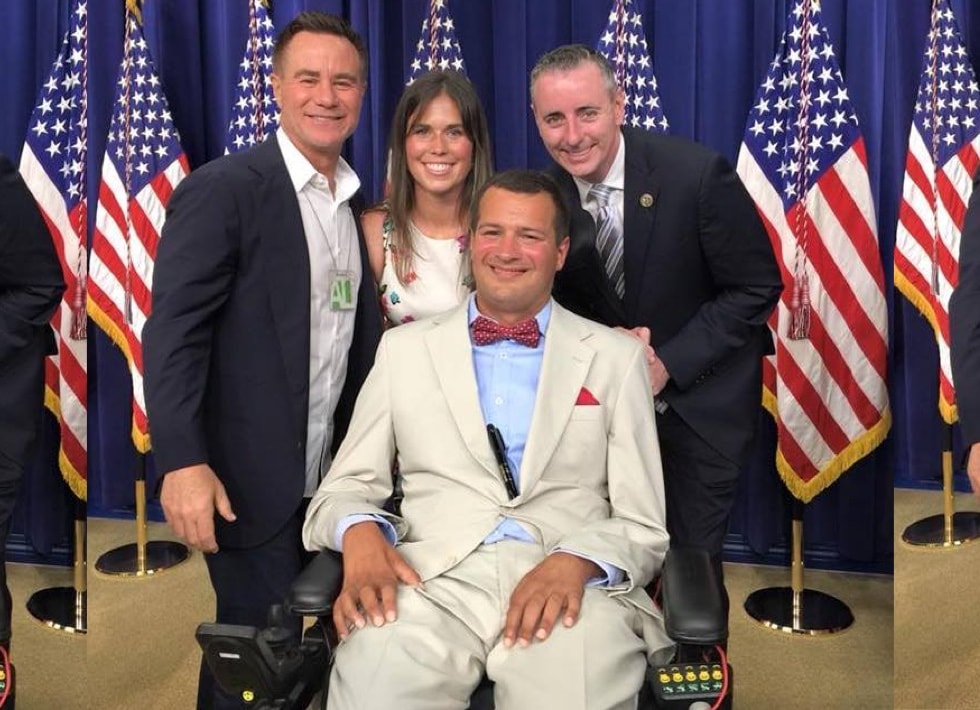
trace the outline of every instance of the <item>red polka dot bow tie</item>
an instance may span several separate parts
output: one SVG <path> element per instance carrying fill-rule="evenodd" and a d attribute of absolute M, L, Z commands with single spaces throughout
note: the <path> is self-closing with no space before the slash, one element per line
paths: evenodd
<path fill-rule="evenodd" d="M 488 345 L 503 340 L 509 339 L 516 343 L 532 348 L 537 348 L 540 336 L 537 321 L 533 318 L 526 319 L 513 326 L 505 326 L 483 316 L 478 316 L 470 325 L 473 341 L 478 346 Z"/>

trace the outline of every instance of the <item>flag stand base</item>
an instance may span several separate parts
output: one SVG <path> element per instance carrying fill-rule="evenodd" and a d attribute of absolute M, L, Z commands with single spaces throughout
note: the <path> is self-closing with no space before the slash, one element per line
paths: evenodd
<path fill-rule="evenodd" d="M 72 634 L 87 634 L 87 601 L 85 548 L 86 540 L 86 519 L 76 517 L 73 567 L 74 587 L 55 587 L 38 590 L 28 599 L 26 606 L 32 617 L 51 629 Z"/>
<path fill-rule="evenodd" d="M 150 576 L 172 568 L 190 558 L 188 548 L 180 543 L 169 541 L 149 541 L 141 548 L 140 543 L 130 543 L 111 550 L 100 556 L 96 562 L 96 570 L 105 575 L 139 577 Z"/>
<path fill-rule="evenodd" d="M 803 588 L 802 534 L 802 503 L 797 501 L 794 506 L 792 525 L 792 586 L 764 588 L 750 593 L 744 604 L 744 609 L 749 616 L 767 628 L 788 634 L 813 636 L 834 634 L 845 630 L 853 624 L 854 618 L 848 606 L 833 596 L 817 591 Z"/>
<path fill-rule="evenodd" d="M 137 542 L 124 545 L 102 554 L 97 560 L 95 566 L 97 571 L 106 575 L 128 577 L 148 577 L 172 568 L 187 560 L 190 555 L 189 549 L 181 543 L 172 541 L 147 541 L 145 502 L 145 482 L 142 478 L 136 481 L 136 510 Z"/>
<path fill-rule="evenodd" d="M 952 549 L 980 539 L 980 512 L 964 512 L 954 513 L 953 472 L 952 455 L 952 425 L 946 424 L 946 439 L 942 453 L 943 495 L 944 512 L 940 515 L 929 516 L 906 527 L 902 534 L 902 541 L 909 545 L 929 548 Z"/>
<path fill-rule="evenodd" d="M 950 519 L 945 515 L 935 515 L 924 518 L 908 526 L 902 533 L 902 541 L 909 545 L 931 548 L 941 548 L 948 549 L 955 548 L 980 539 L 980 513 L 974 512 L 960 512 L 953 514 Z"/>
<path fill-rule="evenodd" d="M 822 592 L 807 589 L 797 592 L 789 587 L 773 587 L 757 590 L 749 595 L 744 604 L 745 611 L 754 619 L 768 628 L 787 633 L 813 636 L 831 634 L 845 630 L 853 624 L 854 618 L 848 606 L 836 598 Z"/>

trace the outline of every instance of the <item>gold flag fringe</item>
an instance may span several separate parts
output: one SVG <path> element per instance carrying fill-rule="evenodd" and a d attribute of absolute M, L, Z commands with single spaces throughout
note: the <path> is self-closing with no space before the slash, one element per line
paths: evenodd
<path fill-rule="evenodd" d="M 805 503 L 809 503 L 813 498 L 832 484 L 850 467 L 873 450 L 883 442 L 891 426 L 891 412 L 886 409 L 877 423 L 835 456 L 809 481 L 805 481 L 799 477 L 777 447 L 776 452 L 776 467 L 780 477 L 793 496 Z M 777 401 L 773 392 L 763 387 L 763 405 L 778 423 L 779 419 Z"/>

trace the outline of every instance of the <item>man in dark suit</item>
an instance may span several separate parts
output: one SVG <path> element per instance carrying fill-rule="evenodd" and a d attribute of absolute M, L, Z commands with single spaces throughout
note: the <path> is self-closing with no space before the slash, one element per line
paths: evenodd
<path fill-rule="evenodd" d="M 951 343 L 951 364 L 963 443 L 967 451 L 967 471 L 974 493 L 980 498 L 980 189 L 980 171 L 974 177 L 974 185 L 961 237 L 959 259 L 959 281 L 951 297 L 949 305 Z"/>
<path fill-rule="evenodd" d="M 5 546 L 22 473 L 28 462 L 37 433 L 44 398 L 43 377 L 45 356 L 56 353 L 56 343 L 49 322 L 59 303 L 65 288 L 62 272 L 52 239 L 34 199 L 14 165 L 4 156 L 0 155 L 0 586 L 3 596 L 3 606 L 0 610 L 0 645 L 9 650 L 12 602 L 5 575 Z"/>
<path fill-rule="evenodd" d="M 250 150 L 214 161 L 193 172 L 173 194 L 160 244 L 153 282 L 153 310 L 144 332 L 147 404 L 156 466 L 164 472 L 160 502 L 176 535 L 204 553 L 216 597 L 218 622 L 264 626 L 268 605 L 281 601 L 305 559 L 299 535 L 306 505 L 331 461 L 331 444 L 341 441 L 357 391 L 371 363 L 380 333 L 381 317 L 353 204 L 361 183 L 340 154 L 344 142 L 356 128 L 366 84 L 367 54 L 362 40 L 342 18 L 313 12 L 300 14 L 281 33 L 274 48 L 272 81 L 281 115 L 281 127 L 273 138 Z M 198 704 L 210 708 L 210 673 L 203 665 Z M 215 707 L 239 707 L 239 703 L 215 691 Z"/>
<path fill-rule="evenodd" d="M 761 358 L 774 350 L 766 322 L 782 291 L 782 282 L 770 242 L 751 199 L 728 163 L 721 156 L 692 142 L 623 127 L 624 97 L 605 58 L 583 45 L 569 45 L 544 54 L 531 73 L 532 108 L 542 141 L 557 164 L 551 169 L 572 209 L 571 245 L 564 269 L 556 276 L 555 300 L 577 313 L 609 325 L 628 328 L 647 343 L 650 375 L 658 410 L 657 423 L 665 474 L 667 524 L 672 544 L 708 548 L 721 572 L 721 551 L 739 473 L 754 435 L 761 398 Z"/>

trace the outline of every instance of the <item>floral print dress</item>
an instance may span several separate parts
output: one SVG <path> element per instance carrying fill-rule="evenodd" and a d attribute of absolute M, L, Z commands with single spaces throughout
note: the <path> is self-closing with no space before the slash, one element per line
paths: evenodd
<path fill-rule="evenodd" d="M 379 287 L 382 308 L 388 322 L 394 326 L 439 314 L 461 304 L 470 292 L 470 284 L 466 234 L 454 239 L 436 239 L 424 235 L 414 224 L 410 223 L 411 236 L 414 249 L 413 269 L 404 283 L 398 280 L 391 255 L 394 248 L 391 238 L 393 224 L 390 218 L 386 218 L 383 224 L 384 264 Z"/>

